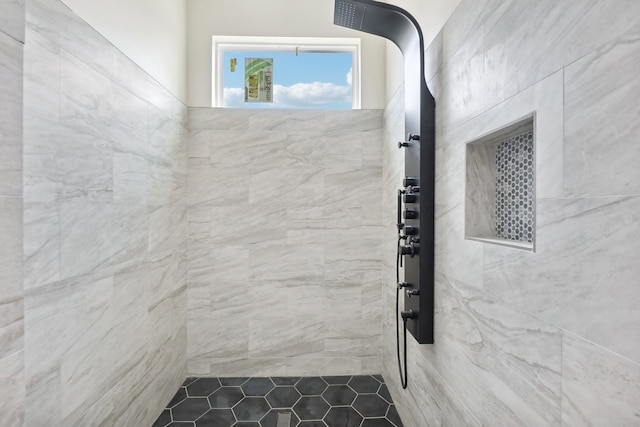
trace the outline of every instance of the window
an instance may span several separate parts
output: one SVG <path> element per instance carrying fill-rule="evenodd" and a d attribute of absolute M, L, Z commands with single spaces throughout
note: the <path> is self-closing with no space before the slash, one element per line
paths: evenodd
<path fill-rule="evenodd" d="M 360 39 L 348 38 L 300 38 L 266 37 L 223 37 L 215 36 L 213 40 L 213 57 L 212 106 L 217 107 L 240 108 L 303 108 L 326 109 L 360 109 Z M 268 79 L 272 79 L 272 97 L 261 97 L 259 102 L 247 102 L 258 99 L 254 92 L 254 81 L 257 85 L 257 79 L 245 84 L 245 64 L 260 62 L 260 59 L 272 60 L 272 74 L 269 68 Z M 244 86 L 253 86 L 250 90 Z"/>

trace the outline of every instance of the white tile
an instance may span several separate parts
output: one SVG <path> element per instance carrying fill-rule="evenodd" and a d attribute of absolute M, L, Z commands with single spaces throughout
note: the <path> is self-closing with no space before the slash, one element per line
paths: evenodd
<path fill-rule="evenodd" d="M 145 258 L 148 239 L 147 234 L 147 213 L 146 206 L 127 205 L 88 204 L 77 202 L 61 204 L 61 248 L 60 259 L 61 278 L 67 278 L 103 268 L 129 264 L 137 260 Z"/>
<path fill-rule="evenodd" d="M 0 3 L 0 31 L 4 32 L 18 41 L 24 41 L 25 13 L 25 0 L 5 0 Z"/>
<path fill-rule="evenodd" d="M 0 196 L 22 196 L 22 189 L 22 76 L 22 44 L 3 33 L 0 32 L 0 91 L 3 95 L 0 101 L 0 107 L 3 113 L 0 119 L 0 136 L 2 140 L 0 147 Z"/>
<path fill-rule="evenodd" d="M 4 415 L 3 423 L 8 427 L 21 427 L 25 425 L 25 389 L 24 366 L 24 351 L 19 351 L 7 357 L 0 359 L 0 394 L 2 397 L 0 407 Z"/>
<path fill-rule="evenodd" d="M 565 70 L 565 111 L 564 184 L 566 194 L 572 196 L 589 196 L 640 194 L 639 175 L 637 164 L 640 159 L 640 150 L 636 143 L 640 125 L 636 113 L 636 104 L 640 91 L 640 78 L 637 71 L 640 66 L 640 40 L 635 33 L 617 39 L 568 66 Z"/>
<path fill-rule="evenodd" d="M 640 420 L 638 409 L 640 405 L 640 365 L 623 358 L 603 348 L 588 342 L 574 335 L 564 332 L 563 337 L 563 377 L 562 424 L 576 426 L 617 425 L 637 425 Z"/>

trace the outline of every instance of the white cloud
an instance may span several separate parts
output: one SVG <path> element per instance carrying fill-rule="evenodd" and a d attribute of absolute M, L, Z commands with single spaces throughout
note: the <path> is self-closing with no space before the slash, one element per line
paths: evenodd
<path fill-rule="evenodd" d="M 266 104 L 253 105 L 244 103 L 244 89 L 236 88 L 224 88 L 224 105 L 227 107 L 245 107 L 252 106 L 264 108 L 274 107 L 281 108 L 321 108 L 329 104 L 338 103 L 344 103 L 351 104 L 352 88 L 348 86 L 337 85 L 333 83 L 325 82 L 314 82 L 310 83 L 297 83 L 290 86 L 274 85 L 273 104 Z"/>

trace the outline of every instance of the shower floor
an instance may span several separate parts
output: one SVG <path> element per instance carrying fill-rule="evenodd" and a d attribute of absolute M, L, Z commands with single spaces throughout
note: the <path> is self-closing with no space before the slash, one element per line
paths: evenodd
<path fill-rule="evenodd" d="M 403 427 L 382 376 L 377 375 L 361 376 L 285 377 L 217 378 L 187 378 L 152 427 L 334 427 Z M 290 424 L 282 425 L 290 416 Z"/>

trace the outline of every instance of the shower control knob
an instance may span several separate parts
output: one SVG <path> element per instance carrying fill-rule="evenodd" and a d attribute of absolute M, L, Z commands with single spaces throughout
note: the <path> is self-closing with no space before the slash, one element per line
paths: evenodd
<path fill-rule="evenodd" d="M 405 177 L 403 180 L 403 185 L 405 188 L 408 187 L 417 186 L 418 184 L 418 178 L 414 177 Z"/>
<path fill-rule="evenodd" d="M 418 289 L 407 289 L 406 292 L 407 297 L 410 298 L 414 296 L 418 296 L 420 293 Z"/>
<path fill-rule="evenodd" d="M 410 142 L 406 141 L 399 141 L 398 144 L 398 148 L 402 148 L 407 147 L 410 145 Z"/>
<path fill-rule="evenodd" d="M 405 288 L 411 288 L 413 285 L 411 283 L 405 282 L 401 282 L 399 283 L 398 284 L 398 288 L 402 289 Z"/>
<path fill-rule="evenodd" d="M 418 141 L 420 140 L 420 136 L 416 134 L 414 134 L 408 133 L 408 140 L 411 141 L 413 140 Z"/>
<path fill-rule="evenodd" d="M 407 219 L 417 219 L 418 217 L 418 213 L 416 210 L 406 209 L 405 209 L 403 213 L 404 218 Z"/>
<path fill-rule="evenodd" d="M 404 229 L 404 235 L 407 236 L 413 236 L 417 235 L 419 230 L 418 227 L 407 225 Z"/>
<path fill-rule="evenodd" d="M 419 252 L 419 245 L 412 242 L 413 243 L 411 243 L 407 245 L 401 245 L 400 247 L 400 251 L 401 255 L 409 255 L 412 257 L 418 254 Z"/>
<path fill-rule="evenodd" d="M 406 203 L 416 203 L 417 201 L 417 194 L 412 193 L 408 193 L 408 194 L 403 195 L 403 202 Z"/>

